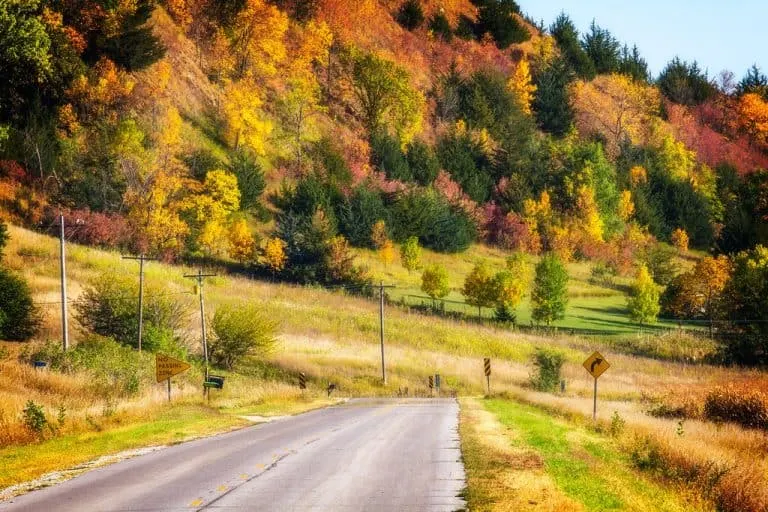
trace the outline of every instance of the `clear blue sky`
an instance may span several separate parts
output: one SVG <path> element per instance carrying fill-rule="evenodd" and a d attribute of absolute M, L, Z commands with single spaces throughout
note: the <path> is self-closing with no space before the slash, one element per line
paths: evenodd
<path fill-rule="evenodd" d="M 756 63 L 768 75 L 768 0 L 733 0 L 729 2 L 709 0 L 652 0 L 638 1 L 578 0 L 517 0 L 523 12 L 538 22 L 543 19 L 546 26 L 550 25 L 561 11 L 565 11 L 572 19 L 581 33 L 585 33 L 594 17 L 598 25 L 611 31 L 613 35 L 630 46 L 636 43 L 655 77 L 675 55 L 686 61 L 696 61 L 714 77 L 724 68 L 734 72 L 738 81 L 746 72 L 747 68 Z"/>

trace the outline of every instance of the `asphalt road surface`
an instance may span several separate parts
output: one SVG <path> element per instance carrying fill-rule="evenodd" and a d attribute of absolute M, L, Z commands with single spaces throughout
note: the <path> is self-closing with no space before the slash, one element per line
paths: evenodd
<path fill-rule="evenodd" d="M 68 512 L 167 511 L 209 510 L 214 511 L 454 511 L 463 509 L 465 504 L 458 496 L 465 484 L 464 468 L 461 462 L 457 427 L 459 406 L 454 399 L 358 399 L 344 404 L 225 434 L 178 445 L 88 472 L 66 482 L 21 496 L 0 505 L 0 511 Z"/>

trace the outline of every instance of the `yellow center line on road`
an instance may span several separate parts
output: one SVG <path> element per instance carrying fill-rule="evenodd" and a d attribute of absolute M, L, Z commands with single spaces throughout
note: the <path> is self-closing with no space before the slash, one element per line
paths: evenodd
<path fill-rule="evenodd" d="M 259 469 L 263 469 L 267 466 L 264 464 L 258 463 L 260 464 L 256 464 L 256 468 Z"/>
<path fill-rule="evenodd" d="M 197 498 L 199 499 L 196 499 L 189 504 L 189 507 L 198 507 L 203 504 L 203 499 L 201 498 Z"/>
<path fill-rule="evenodd" d="M 240 475 L 240 479 L 243 480 L 247 480 L 249 477 L 249 475 L 244 473 Z"/>
<path fill-rule="evenodd" d="M 217 492 L 224 492 L 228 490 L 230 488 L 226 485 L 221 485 L 216 488 Z"/>

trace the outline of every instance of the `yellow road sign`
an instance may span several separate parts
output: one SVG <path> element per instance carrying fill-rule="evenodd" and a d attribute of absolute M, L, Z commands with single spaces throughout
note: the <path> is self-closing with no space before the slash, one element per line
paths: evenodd
<path fill-rule="evenodd" d="M 158 353 L 156 356 L 156 378 L 157 382 L 161 382 L 170 379 L 171 377 L 183 372 L 190 368 L 190 364 L 183 361 L 172 358 L 163 354 Z"/>
<path fill-rule="evenodd" d="M 583 367 L 596 379 L 600 377 L 610 366 L 610 365 L 607 361 L 599 352 L 595 351 L 583 364 Z"/>

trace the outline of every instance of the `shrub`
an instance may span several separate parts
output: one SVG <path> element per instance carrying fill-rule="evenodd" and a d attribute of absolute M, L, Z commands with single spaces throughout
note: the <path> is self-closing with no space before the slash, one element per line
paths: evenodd
<path fill-rule="evenodd" d="M 101 336 L 114 338 L 118 342 L 137 348 L 138 324 L 138 279 L 132 276 L 104 273 L 97 278 L 83 292 L 74 305 L 77 320 L 88 330 Z M 159 350 L 175 352 L 183 340 L 181 336 L 186 323 L 187 304 L 176 297 L 168 295 L 165 288 L 149 283 L 145 283 L 143 325 L 143 348 L 151 352 Z"/>
<path fill-rule="evenodd" d="M 4 321 L 0 323 L 0 339 L 12 341 L 24 341 L 29 339 L 37 333 L 42 320 L 41 312 L 33 302 L 31 291 L 26 281 L 21 277 L 4 268 L 0 267 L 0 310 Z"/>
<path fill-rule="evenodd" d="M 537 348 L 532 357 L 532 363 L 534 367 L 534 372 L 529 379 L 534 389 L 541 391 L 554 391 L 558 388 L 561 378 L 561 369 L 565 359 L 564 354 L 559 351 L 543 348 Z"/>
<path fill-rule="evenodd" d="M 24 423 L 27 428 L 39 435 L 41 435 L 44 429 L 48 424 L 48 422 L 42 406 L 37 404 L 34 401 L 30 400 L 26 403 L 23 413 Z"/>
<path fill-rule="evenodd" d="M 423 10 L 418 0 L 407 0 L 401 5 L 396 18 L 398 23 L 406 29 L 411 31 L 422 25 L 424 21 L 424 15 Z"/>
<path fill-rule="evenodd" d="M 275 333 L 276 325 L 270 320 L 254 305 L 241 304 L 237 306 L 222 306 L 217 309 L 212 320 L 212 329 L 215 336 L 210 345 L 211 357 L 214 364 L 230 370 L 248 358 L 263 355 L 272 350 L 276 343 Z"/>
<path fill-rule="evenodd" d="M 63 211 L 67 239 L 74 243 L 113 249 L 118 248 L 128 248 L 132 240 L 132 231 L 124 217 L 118 214 L 95 212 L 85 209 Z M 48 233 L 53 236 L 59 237 L 60 224 L 57 211 L 50 209 L 46 212 L 45 223 L 49 226 Z"/>
<path fill-rule="evenodd" d="M 453 31 L 448 19 L 442 12 L 437 12 L 429 19 L 429 30 L 431 30 L 435 36 L 439 37 L 449 43 L 453 37 Z"/>
<path fill-rule="evenodd" d="M 605 287 L 610 287 L 614 286 L 617 272 L 614 268 L 602 262 L 598 262 L 591 268 L 589 282 L 592 284 L 599 285 Z"/>
<path fill-rule="evenodd" d="M 756 428 L 768 430 L 768 393 L 762 390 L 740 386 L 725 386 L 717 388 L 709 393 L 705 400 L 704 407 L 704 416 L 711 421 L 736 423 L 748 428 Z"/>

